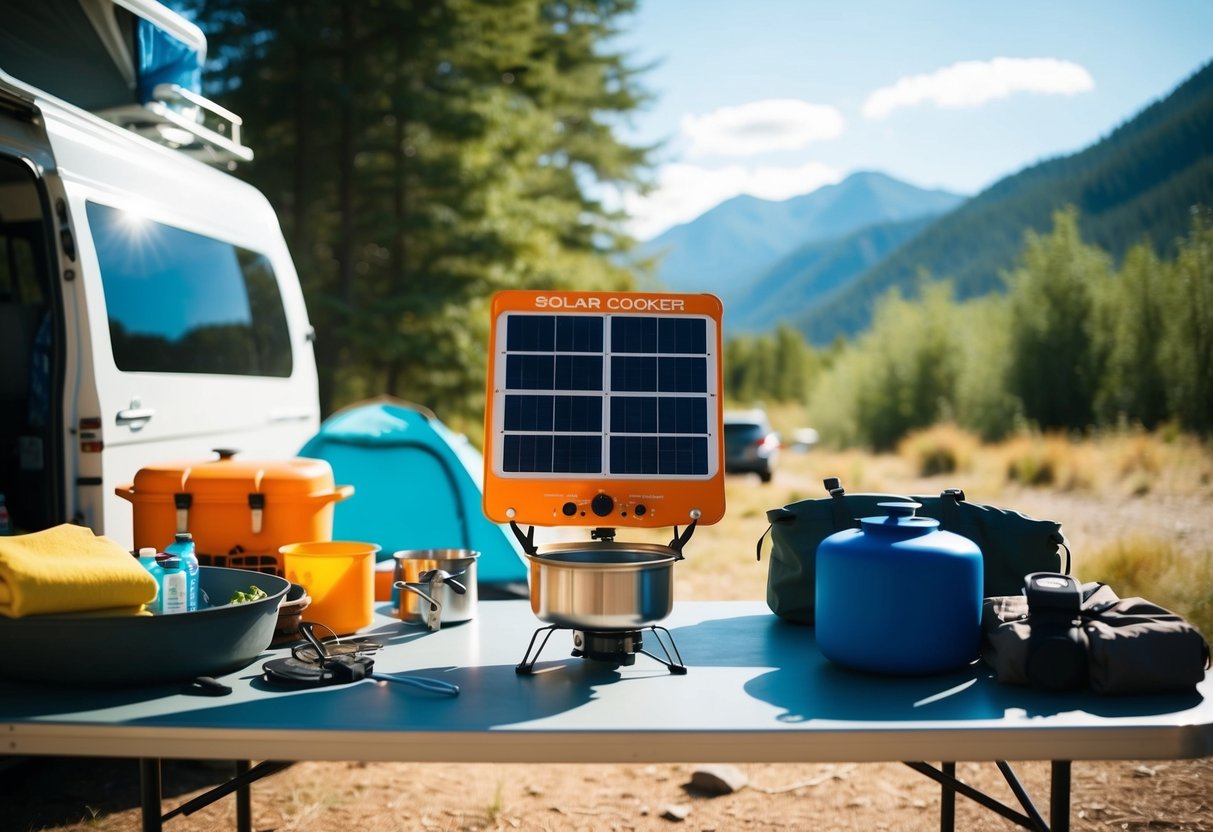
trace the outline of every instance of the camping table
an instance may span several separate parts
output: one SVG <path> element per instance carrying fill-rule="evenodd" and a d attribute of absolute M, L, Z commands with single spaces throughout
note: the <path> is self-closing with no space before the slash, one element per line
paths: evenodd
<path fill-rule="evenodd" d="M 160 758 L 266 760 L 216 792 L 240 791 L 238 823 L 249 824 L 247 782 L 297 760 L 587 763 L 656 762 L 905 762 L 943 784 L 941 826 L 951 827 L 957 791 L 1026 828 L 1047 828 L 1004 760 L 1051 760 L 1050 819 L 1053 830 L 1069 828 L 1070 760 L 1194 758 L 1213 755 L 1213 674 L 1188 694 L 1106 698 L 1084 693 L 1048 693 L 998 684 L 980 664 L 954 674 L 914 678 L 879 677 L 852 673 L 831 665 L 816 649 L 812 629 L 779 622 L 760 602 L 679 602 L 665 621 L 690 672 L 678 676 L 643 654 L 630 666 L 615 668 L 570 656 L 571 634 L 556 630 L 530 676 L 515 673 L 538 622 L 525 601 L 480 602 L 476 620 L 429 633 L 380 614 L 368 630 L 388 643 L 375 660 L 378 672 L 415 672 L 456 682 L 463 690 L 457 698 L 441 697 L 406 686 L 365 681 L 341 687 L 288 691 L 268 688 L 259 676 L 260 662 L 222 679 L 234 692 L 214 698 L 184 694 L 178 686 L 85 691 L 0 682 L 0 734 L 6 754 L 139 758 L 142 762 L 144 829 L 160 829 Z M 954 763 L 927 764 L 920 761 L 998 761 L 1023 809 L 1012 808 L 954 779 Z"/>

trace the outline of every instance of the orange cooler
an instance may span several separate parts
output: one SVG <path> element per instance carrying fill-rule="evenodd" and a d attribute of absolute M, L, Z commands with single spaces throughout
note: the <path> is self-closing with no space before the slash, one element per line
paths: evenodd
<path fill-rule="evenodd" d="M 161 551 L 179 531 L 192 533 L 201 564 L 251 569 L 285 576 L 280 547 L 294 542 L 331 540 L 335 504 L 353 495 L 353 486 L 334 486 L 333 470 L 326 460 L 304 458 L 270 461 L 240 460 L 230 451 L 217 451 L 219 458 L 205 461 L 155 464 L 138 470 L 133 484 L 115 488 L 117 495 L 133 503 L 134 548 L 153 547 Z"/>

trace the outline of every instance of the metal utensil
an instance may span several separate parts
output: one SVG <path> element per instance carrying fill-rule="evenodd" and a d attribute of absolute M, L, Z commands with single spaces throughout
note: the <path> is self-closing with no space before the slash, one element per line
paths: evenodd
<path fill-rule="evenodd" d="M 314 632 L 317 626 L 325 626 L 312 622 L 301 622 L 300 632 L 309 643 L 317 656 L 317 661 L 311 661 L 301 658 L 297 650 L 292 657 L 268 661 L 262 666 L 267 679 L 302 684 L 322 685 L 347 683 L 369 679 L 411 686 L 434 693 L 455 696 L 460 693 L 460 688 L 452 683 L 428 677 L 399 675 L 373 672 L 374 663 L 370 656 L 360 652 L 332 654 Z"/>

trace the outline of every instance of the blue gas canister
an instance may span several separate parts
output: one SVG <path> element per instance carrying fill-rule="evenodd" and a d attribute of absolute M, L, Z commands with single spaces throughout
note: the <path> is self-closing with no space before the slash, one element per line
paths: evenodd
<path fill-rule="evenodd" d="M 917 675 L 944 672 L 964 666 L 978 658 L 981 635 L 980 621 L 983 598 L 983 561 L 979 547 L 966 537 L 941 530 L 935 519 L 914 516 L 921 504 L 910 502 L 880 503 L 888 515 L 860 519 L 861 528 L 840 531 L 821 541 L 816 554 L 815 626 L 817 645 L 825 657 L 838 664 L 862 671 L 902 675 Z"/>

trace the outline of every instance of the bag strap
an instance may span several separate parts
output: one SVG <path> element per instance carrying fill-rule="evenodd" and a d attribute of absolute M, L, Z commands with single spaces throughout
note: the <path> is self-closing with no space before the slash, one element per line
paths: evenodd
<path fill-rule="evenodd" d="M 761 562 L 761 555 L 763 542 L 771 532 L 774 524 L 778 522 L 785 522 L 794 519 L 796 515 L 786 507 L 767 510 L 766 515 L 769 523 L 768 527 L 760 537 L 757 542 L 756 547 L 756 559 Z"/>
<path fill-rule="evenodd" d="M 763 542 L 770 533 L 773 526 L 769 525 L 758 540 L 756 546 L 756 560 L 761 563 L 761 555 Z"/>
<path fill-rule="evenodd" d="M 823 484 L 830 497 L 834 498 L 832 502 L 833 525 L 836 531 L 855 526 L 854 520 L 846 510 L 845 501 L 845 491 L 837 477 L 828 477 L 823 480 Z M 766 514 L 769 524 L 756 543 L 756 560 L 761 562 L 762 547 L 765 540 L 771 532 L 774 524 L 780 522 L 785 522 L 795 518 L 796 514 L 784 507 L 767 510 Z"/>
<path fill-rule="evenodd" d="M 939 507 L 941 524 L 942 529 L 955 528 L 959 525 L 959 505 L 966 500 L 965 492 L 959 488 L 948 488 L 941 491 Z"/>
<path fill-rule="evenodd" d="M 1065 554 L 1065 565 L 1063 571 L 1067 575 L 1071 574 L 1071 569 L 1072 563 L 1071 552 L 1067 544 L 1064 534 L 1059 531 L 1052 534 L 1054 542 L 1064 550 Z"/>
<path fill-rule="evenodd" d="M 832 500 L 832 506 L 833 523 L 835 532 L 855 526 L 854 519 L 846 507 L 845 497 L 846 493 L 838 477 L 827 477 L 822 482 Z"/>

